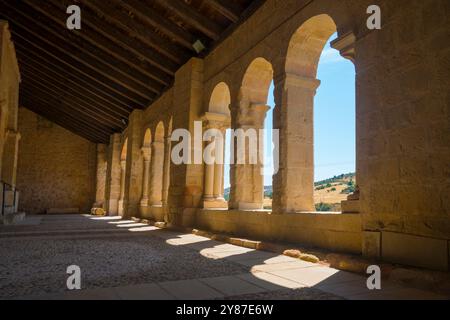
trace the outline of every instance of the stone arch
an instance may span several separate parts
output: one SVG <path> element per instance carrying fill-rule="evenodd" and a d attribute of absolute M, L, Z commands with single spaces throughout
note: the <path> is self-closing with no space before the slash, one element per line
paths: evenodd
<path fill-rule="evenodd" d="M 209 209 L 228 208 L 228 204 L 224 197 L 224 193 L 225 147 L 226 143 L 225 141 L 226 131 L 230 126 L 231 122 L 230 113 L 231 96 L 229 86 L 224 82 L 219 82 L 214 88 L 211 94 L 208 105 L 208 111 L 203 117 L 205 129 L 215 131 L 214 137 L 209 137 L 212 139 L 204 147 L 214 148 L 215 163 L 205 164 L 204 172 L 203 207 Z"/>
<path fill-rule="evenodd" d="M 229 86 L 224 82 L 219 82 L 214 88 L 211 95 L 208 106 L 208 112 L 227 115 L 230 116 L 230 109 L 229 109 L 231 101 L 231 96 Z"/>
<path fill-rule="evenodd" d="M 273 207 L 275 212 L 284 212 L 315 211 L 314 196 L 314 100 L 320 81 L 316 78 L 320 59 L 325 46 L 333 34 L 337 33 L 337 26 L 333 18 L 327 14 L 321 14 L 312 17 L 303 23 L 291 36 L 286 53 L 284 71 L 283 75 L 277 75 L 275 86 L 275 98 L 276 102 L 275 117 L 276 128 L 280 129 L 280 167 L 278 172 L 274 177 L 273 187 L 274 193 Z M 343 42 L 351 40 L 351 33 Z"/>
<path fill-rule="evenodd" d="M 311 78 L 316 78 L 319 61 L 323 50 L 327 42 L 332 35 L 337 32 L 337 27 L 333 19 L 328 14 L 320 14 L 309 19 L 305 22 L 295 31 L 290 40 L 286 57 L 285 68 L 286 73 L 293 74 L 304 77 Z"/>
<path fill-rule="evenodd" d="M 271 82 L 273 81 L 274 71 L 272 64 L 264 58 L 258 57 L 252 61 L 246 70 L 243 77 L 239 95 L 240 95 L 239 99 L 241 102 L 254 104 L 267 104 L 268 92 Z"/>
<path fill-rule="evenodd" d="M 152 138 L 152 133 L 150 128 L 147 128 L 145 131 L 143 139 L 142 146 L 144 148 L 149 148 L 151 146 Z"/>
<path fill-rule="evenodd" d="M 234 135 L 232 138 L 233 159 L 234 163 L 231 167 L 231 189 L 229 206 L 234 209 L 255 210 L 263 209 L 264 187 L 263 165 L 261 157 L 253 158 L 250 155 L 257 153 L 263 154 L 263 141 L 260 142 L 259 129 L 263 129 L 267 111 L 271 109 L 267 105 L 268 95 L 270 86 L 273 80 L 274 70 L 272 64 L 264 58 L 258 57 L 251 62 L 244 74 L 238 98 L 237 115 L 232 121 L 234 129 L 242 129 L 247 133 L 252 133 L 247 129 L 255 129 L 255 139 L 251 140 L 246 138 L 242 141 L 245 147 L 239 151 L 239 140 Z M 238 157 L 245 158 L 245 164 L 237 163 Z"/>

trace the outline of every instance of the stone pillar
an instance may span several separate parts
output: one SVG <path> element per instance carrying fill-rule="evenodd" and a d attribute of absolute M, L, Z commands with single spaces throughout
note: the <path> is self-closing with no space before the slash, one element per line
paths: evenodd
<path fill-rule="evenodd" d="M 18 158 L 19 142 L 21 137 L 19 132 L 8 130 L 6 132 L 6 137 L 3 149 L 2 174 L 2 180 L 7 183 L 15 187 L 16 183 L 17 167 Z"/>
<path fill-rule="evenodd" d="M 149 203 L 149 186 L 150 170 L 151 148 L 149 147 L 143 147 L 142 150 L 144 164 L 143 173 L 142 195 L 140 205 L 142 207 L 147 207 Z"/>
<path fill-rule="evenodd" d="M 225 132 L 226 128 L 230 126 L 230 118 L 228 115 L 216 113 L 209 113 L 208 111 L 202 119 L 205 123 L 205 130 L 214 130 L 222 136 L 220 141 L 219 137 L 211 137 L 211 141 L 207 143 L 206 147 L 210 150 L 213 150 L 213 155 L 215 159 L 214 163 L 205 163 L 203 199 L 203 208 L 212 208 L 216 209 L 221 208 L 227 208 L 228 204 L 223 197 L 223 176 L 224 164 Z"/>
<path fill-rule="evenodd" d="M 124 208 L 124 215 L 126 218 L 137 217 L 140 215 L 140 205 L 142 193 L 143 166 L 142 155 L 143 124 L 142 126 L 143 110 L 134 110 L 129 117 L 128 134 L 127 158 L 125 181 Z"/>
<path fill-rule="evenodd" d="M 226 142 L 225 144 L 226 129 L 222 128 L 221 132 L 223 137 L 224 137 L 222 148 L 222 152 L 216 154 L 216 157 L 221 157 L 217 159 L 217 163 L 215 164 L 214 175 L 214 190 L 213 194 L 215 199 L 219 201 L 224 201 L 225 203 L 224 195 L 224 191 L 223 187 L 224 183 L 224 178 L 225 146 Z"/>
<path fill-rule="evenodd" d="M 273 213 L 309 211 L 315 211 L 314 198 L 314 180 L 313 117 L 314 99 L 317 89 L 320 84 L 319 80 L 291 74 L 286 74 L 275 80 L 275 99 L 276 103 L 275 114 L 275 128 L 280 129 L 279 164 L 279 171 L 274 177 L 273 189 L 274 194 L 273 207 Z"/>
<path fill-rule="evenodd" d="M 170 176 L 171 156 L 171 138 L 167 136 L 166 141 L 164 160 L 164 169 L 163 190 L 163 204 L 167 206 L 168 198 L 168 193 L 170 181 Z"/>
<path fill-rule="evenodd" d="M 120 134 L 115 134 L 111 136 L 110 141 L 108 153 L 107 175 L 106 179 L 105 196 L 105 203 L 104 208 L 109 215 L 114 216 L 119 215 L 119 207 L 118 202 L 120 197 L 121 187 L 121 166 L 120 162 L 121 146 L 121 138 Z"/>
<path fill-rule="evenodd" d="M 170 179 L 171 155 L 171 140 L 170 136 L 165 139 L 165 148 L 164 163 L 164 167 L 163 188 L 162 199 L 164 210 L 164 222 L 169 223 L 169 215 L 170 215 L 169 211 L 168 196 L 170 183 Z"/>
<path fill-rule="evenodd" d="M 102 144 L 97 144 L 97 163 L 96 186 L 96 199 L 93 208 L 103 208 L 105 200 L 106 183 L 107 171 L 107 149 L 106 145 Z"/>
<path fill-rule="evenodd" d="M 151 163 L 151 173 L 150 182 L 151 180 L 150 189 L 150 205 L 154 207 L 162 207 L 162 190 L 163 186 L 164 150 L 164 142 L 156 141 L 152 143 L 152 155 L 153 155 Z"/>
<path fill-rule="evenodd" d="M 120 175 L 120 195 L 118 205 L 118 214 L 122 216 L 124 215 L 124 211 L 125 199 L 124 201 L 125 195 L 125 190 L 126 170 L 126 160 L 121 160 L 120 163 L 121 174 Z"/>
<path fill-rule="evenodd" d="M 245 210 L 263 210 L 264 188 L 263 183 L 264 179 L 263 172 L 263 161 L 264 150 L 263 137 L 260 137 L 260 129 L 264 129 L 264 123 L 266 114 L 270 107 L 264 104 L 249 104 L 241 101 L 237 123 L 237 127 L 243 130 L 246 136 L 253 136 L 253 143 L 258 152 L 256 160 L 250 161 L 251 150 L 248 137 L 245 140 L 245 164 L 241 164 L 235 163 L 232 167 L 232 173 L 233 176 L 231 188 L 232 189 L 230 203 L 230 207 L 234 209 Z M 235 162 L 239 155 L 237 142 L 235 141 L 234 151 L 235 155 Z"/>
<path fill-rule="evenodd" d="M 204 200 L 205 202 L 214 200 L 214 178 L 215 164 L 205 164 L 205 172 L 204 193 Z M 213 140 L 207 143 L 207 147 L 212 148 L 214 149 L 216 145 L 214 137 Z"/>

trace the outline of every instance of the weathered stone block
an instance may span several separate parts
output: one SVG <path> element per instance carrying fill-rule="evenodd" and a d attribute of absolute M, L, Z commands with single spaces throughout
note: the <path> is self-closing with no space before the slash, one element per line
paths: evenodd
<path fill-rule="evenodd" d="M 387 261 L 408 265 L 416 266 L 443 271 L 447 271 L 449 267 L 449 257 L 448 240 L 442 239 L 436 239 L 425 237 L 389 232 L 382 232 L 382 258 Z"/>

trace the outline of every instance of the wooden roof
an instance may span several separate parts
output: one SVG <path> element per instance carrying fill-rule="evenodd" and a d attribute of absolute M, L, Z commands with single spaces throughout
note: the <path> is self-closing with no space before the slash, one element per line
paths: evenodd
<path fill-rule="evenodd" d="M 22 77 L 21 92 L 21 105 L 78 134 L 96 143 L 108 143 L 110 134 L 122 131 L 126 126 L 126 121 L 133 110 L 146 108 L 172 85 L 175 72 L 192 57 L 205 55 L 262 4 L 263 0 L 48 0 L 0 0 L 0 18 L 8 21 L 16 48 Z M 66 28 L 67 7 L 74 4 L 81 6 L 82 29 L 71 31 Z M 201 54 L 195 50 L 193 44 L 199 40 L 206 48 Z"/>

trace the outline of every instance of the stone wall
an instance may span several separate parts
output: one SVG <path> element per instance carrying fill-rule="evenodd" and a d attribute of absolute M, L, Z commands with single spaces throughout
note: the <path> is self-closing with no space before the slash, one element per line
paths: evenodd
<path fill-rule="evenodd" d="M 22 135 L 20 146 L 20 151 L 18 171 L 18 181 L 17 186 L 21 193 L 20 209 L 28 214 L 44 213 L 48 208 L 77 208 L 83 213 L 88 213 L 95 200 L 96 158 L 96 145 L 39 116 L 25 108 L 19 108 L 19 125 Z"/>

